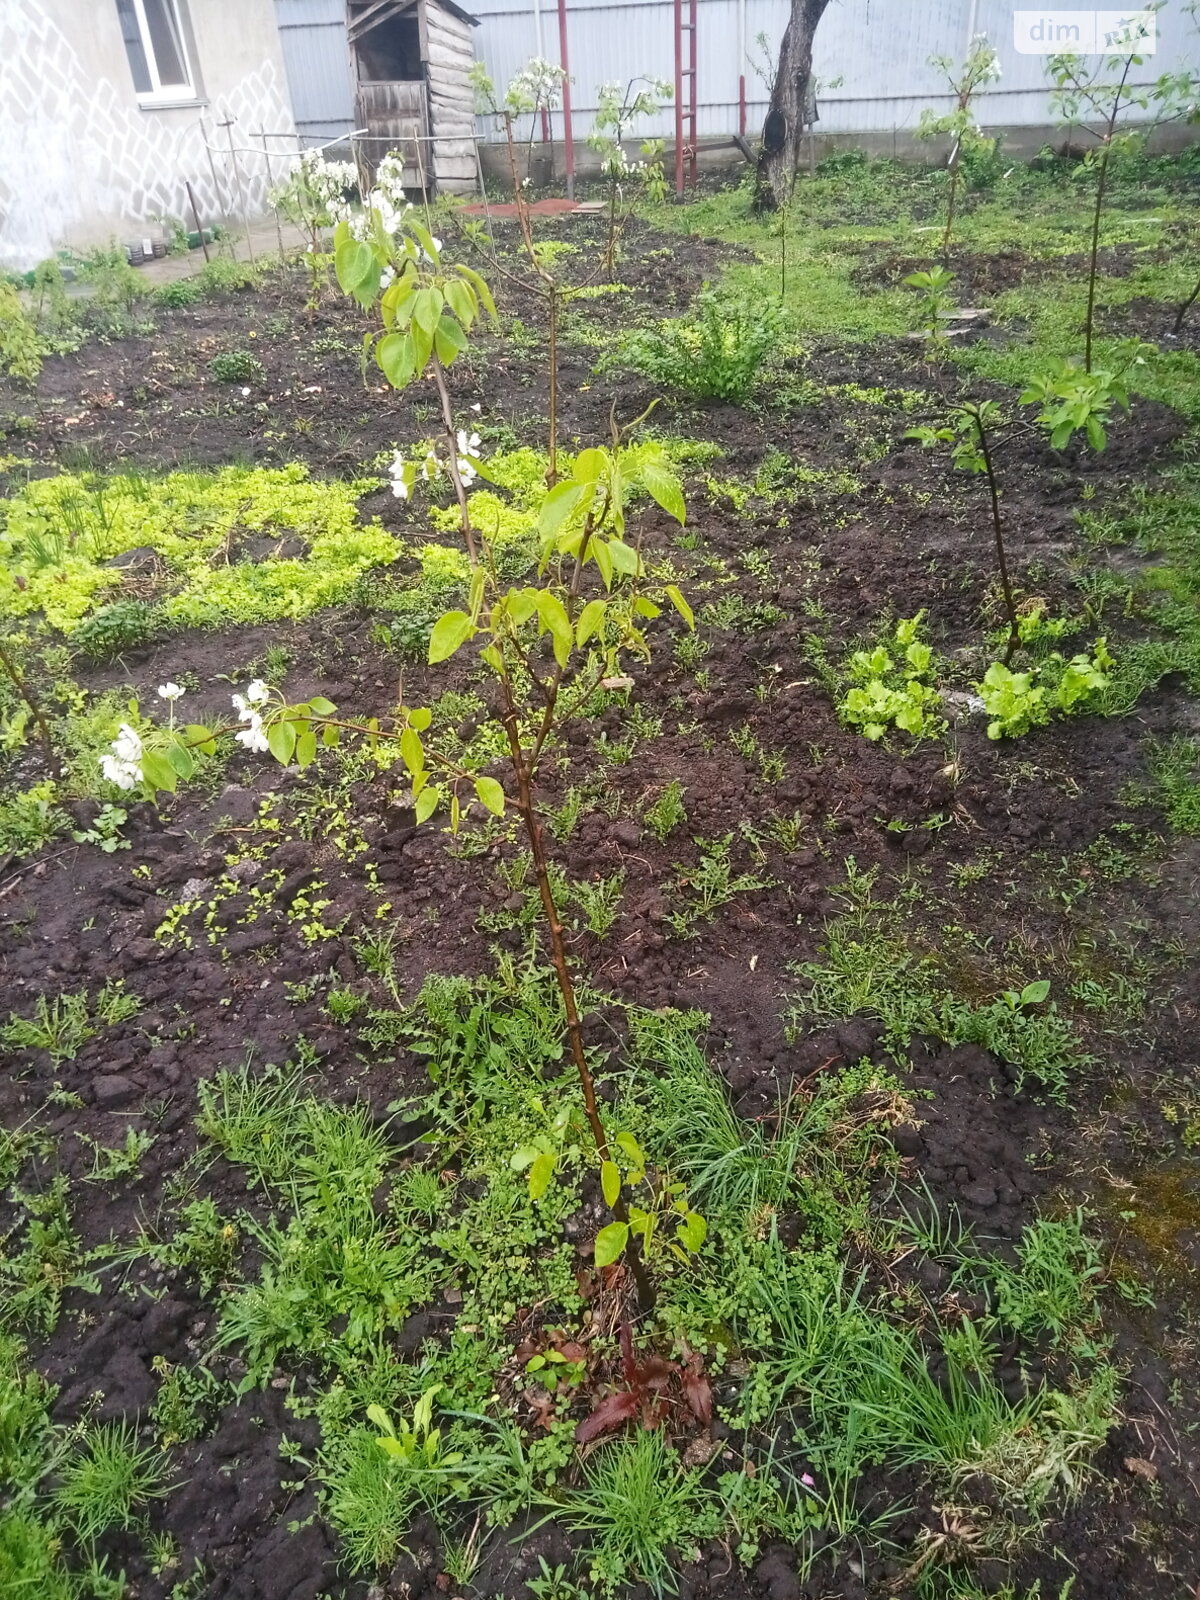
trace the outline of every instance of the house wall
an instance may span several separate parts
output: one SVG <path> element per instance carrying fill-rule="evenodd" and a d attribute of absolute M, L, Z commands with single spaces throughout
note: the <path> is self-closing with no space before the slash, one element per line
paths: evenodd
<path fill-rule="evenodd" d="M 291 134 L 294 126 L 272 0 L 191 0 L 188 9 L 202 98 L 183 107 L 139 107 L 113 0 L 0 0 L 0 265 L 24 269 L 65 244 L 79 247 L 141 237 L 165 214 L 192 222 L 183 181 L 192 182 L 205 223 L 238 213 L 235 159 L 249 211 L 262 210 L 268 178 L 257 130 Z M 218 155 L 215 184 L 200 125 L 205 117 L 211 141 L 225 148 L 229 134 L 217 125 L 232 116 L 236 156 Z M 292 154 L 295 139 L 270 140 L 274 152 Z"/>

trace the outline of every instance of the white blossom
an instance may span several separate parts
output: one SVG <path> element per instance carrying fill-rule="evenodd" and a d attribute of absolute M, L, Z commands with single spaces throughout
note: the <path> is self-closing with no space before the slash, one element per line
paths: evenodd
<path fill-rule="evenodd" d="M 172 702 L 179 699 L 185 693 L 185 689 L 173 682 L 169 681 L 157 687 L 157 695 L 167 701 Z"/>
<path fill-rule="evenodd" d="M 103 777 L 123 790 L 130 790 L 143 779 L 141 760 L 143 752 L 142 740 L 136 731 L 127 723 L 121 723 L 118 735 L 111 743 L 112 753 L 103 755 L 100 762 Z"/>
<path fill-rule="evenodd" d="M 269 699 L 270 689 L 263 679 L 254 679 L 248 687 L 244 696 L 238 693 L 232 694 L 231 699 L 241 721 L 249 723 L 253 726 L 261 723 L 261 716 L 258 709 Z"/>
<path fill-rule="evenodd" d="M 264 730 L 263 719 L 257 712 L 251 711 L 247 718 L 249 725 L 235 734 L 235 739 L 249 751 L 264 752 L 269 749 L 269 741 Z"/>
<path fill-rule="evenodd" d="M 552 63 L 541 57 L 534 57 L 510 80 L 504 100 L 510 110 L 520 113 L 535 109 L 540 106 L 551 108 L 556 104 L 568 75 L 561 66 Z"/>
<path fill-rule="evenodd" d="M 251 393 L 251 390 L 249 386 L 243 386 L 241 389 L 241 393 L 243 397 L 249 397 Z"/>
<path fill-rule="evenodd" d="M 376 187 L 375 192 L 385 198 L 394 209 L 407 210 L 411 208 L 405 197 L 403 184 L 404 166 L 404 158 L 399 152 L 389 152 L 380 161 L 376 170 Z"/>

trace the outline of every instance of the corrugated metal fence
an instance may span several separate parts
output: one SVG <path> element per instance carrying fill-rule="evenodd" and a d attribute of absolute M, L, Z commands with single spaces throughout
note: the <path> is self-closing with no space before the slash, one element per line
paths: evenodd
<path fill-rule="evenodd" d="M 304 145 L 319 145 L 348 134 L 354 127 L 354 89 L 347 38 L 345 0 L 276 0 L 276 11 L 284 60 L 292 97 L 296 127 Z"/>
<path fill-rule="evenodd" d="M 985 33 L 1001 55 L 1002 77 L 979 98 L 980 120 L 988 126 L 1051 124 L 1043 59 L 1015 51 L 1012 0 L 834 0 L 816 31 L 815 70 L 825 86 L 819 98 L 821 132 L 913 130 L 925 106 L 946 107 L 945 84 L 927 62 L 932 53 L 962 59 L 972 33 Z M 673 0 L 568 0 L 568 35 L 575 138 L 582 139 L 590 127 L 598 85 L 648 75 L 674 79 Z M 789 14 L 787 0 L 698 0 L 698 132 L 701 137 L 732 134 L 738 128 L 738 79 L 745 75 L 749 133 L 758 132 L 767 103 L 766 87 L 754 67 L 760 33 L 774 54 Z M 298 127 L 314 142 L 352 127 L 353 99 L 345 42 L 343 0 L 276 0 Z M 466 0 L 481 23 L 475 34 L 476 53 L 501 86 L 535 53 L 558 60 L 558 24 L 555 0 Z M 1145 82 L 1197 60 L 1198 35 L 1180 0 L 1171 0 L 1158 17 L 1158 48 L 1137 79 Z M 673 136 L 673 111 L 635 130 L 639 136 Z M 480 121 L 481 137 L 497 138 L 496 130 Z M 554 115 L 554 137 L 562 137 L 562 114 Z"/>

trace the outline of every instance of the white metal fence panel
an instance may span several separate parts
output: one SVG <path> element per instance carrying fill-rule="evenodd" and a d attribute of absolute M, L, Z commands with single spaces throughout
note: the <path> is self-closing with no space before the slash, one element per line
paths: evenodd
<path fill-rule="evenodd" d="M 354 127 L 354 92 L 346 33 L 346 9 L 344 0 L 276 0 L 276 14 L 297 131 L 304 145 L 321 144 L 348 134 Z"/>
<path fill-rule="evenodd" d="M 999 52 L 1003 76 L 980 96 L 980 120 L 989 125 L 1034 125 L 1052 122 L 1043 58 L 1018 53 L 1013 42 L 1013 0 L 834 0 L 820 23 L 815 40 L 814 68 L 824 86 L 819 103 L 821 132 L 914 130 L 925 107 L 944 109 L 950 104 L 944 80 L 928 63 L 935 53 L 961 61 L 973 33 L 985 33 Z M 568 42 L 576 138 L 589 131 L 598 84 L 648 74 L 672 80 L 674 72 L 673 0 L 568 0 Z M 768 92 L 755 64 L 763 58 L 757 36 L 765 34 L 770 54 L 776 54 L 789 11 L 787 0 L 698 0 L 698 131 L 701 136 L 729 134 L 738 127 L 739 76 L 745 76 L 749 133 L 756 134 L 766 109 Z M 501 87 L 534 53 L 559 61 L 558 14 L 552 0 L 474 0 L 477 54 Z M 1158 17 L 1158 52 L 1148 59 L 1139 81 L 1148 81 L 1200 58 L 1200 38 L 1181 0 L 1171 0 Z M 675 114 L 670 110 L 640 131 L 650 136 L 673 135 Z M 554 115 L 554 136 L 562 137 L 562 114 Z M 497 130 L 481 123 L 483 137 L 498 138 Z"/>
<path fill-rule="evenodd" d="M 1037 126 L 1053 122 L 1043 59 L 1015 51 L 1012 0 L 833 0 L 817 30 L 813 62 L 820 82 L 819 129 L 823 132 L 912 131 L 926 106 L 944 110 L 949 104 L 945 83 L 927 61 L 935 53 L 961 61 L 973 33 L 985 33 L 1001 55 L 1002 77 L 979 97 L 980 120 L 986 125 Z M 674 0 L 568 0 L 567 20 L 574 135 L 582 141 L 591 127 L 598 85 L 648 75 L 674 80 Z M 757 36 L 765 35 L 770 55 L 776 54 L 788 14 L 788 0 L 698 0 L 698 132 L 701 137 L 728 135 L 739 127 L 739 76 L 745 77 L 748 133 L 756 135 L 769 98 L 756 64 L 763 59 Z M 298 127 L 309 143 L 333 138 L 353 127 L 353 91 L 345 35 L 345 0 L 275 0 Z M 501 88 L 534 54 L 559 61 L 559 23 L 556 0 L 467 0 L 481 24 L 474 32 L 475 52 Z M 1181 0 L 1170 0 L 1158 16 L 1158 48 L 1138 77 L 1144 83 L 1200 58 L 1200 36 Z M 672 137 L 674 110 L 635 130 L 641 137 Z M 480 119 L 480 136 L 496 140 L 499 130 Z M 562 113 L 552 117 L 553 137 L 563 137 Z"/>

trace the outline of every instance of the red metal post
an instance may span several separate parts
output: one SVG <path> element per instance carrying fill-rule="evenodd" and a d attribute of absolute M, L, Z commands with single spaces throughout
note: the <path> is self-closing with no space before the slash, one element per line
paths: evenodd
<path fill-rule="evenodd" d="M 689 116 L 690 120 L 689 139 L 689 171 L 691 186 L 695 188 L 697 177 L 698 147 L 697 92 L 698 42 L 698 0 L 690 0 L 689 11 L 690 44 L 689 65 L 690 95 Z"/>
<path fill-rule="evenodd" d="M 562 85 L 562 98 L 564 137 L 564 152 L 567 194 L 568 198 L 573 199 L 575 170 L 569 69 L 566 0 L 558 0 L 560 63 L 566 76 Z"/>
<path fill-rule="evenodd" d="M 683 114 L 683 0 L 674 0 L 675 108 L 675 188 L 677 197 L 682 198 L 684 191 Z"/>
<path fill-rule="evenodd" d="M 694 185 L 696 180 L 697 110 L 697 51 L 698 47 L 697 0 L 688 0 L 688 22 L 683 21 L 683 0 L 674 0 L 675 54 L 675 184 L 677 197 L 682 198 L 684 192 L 686 151 L 688 180 Z M 688 81 L 687 134 L 685 139 L 685 111 L 683 97 L 684 79 Z M 683 35 L 686 30 L 690 35 L 687 67 L 683 60 Z"/>

